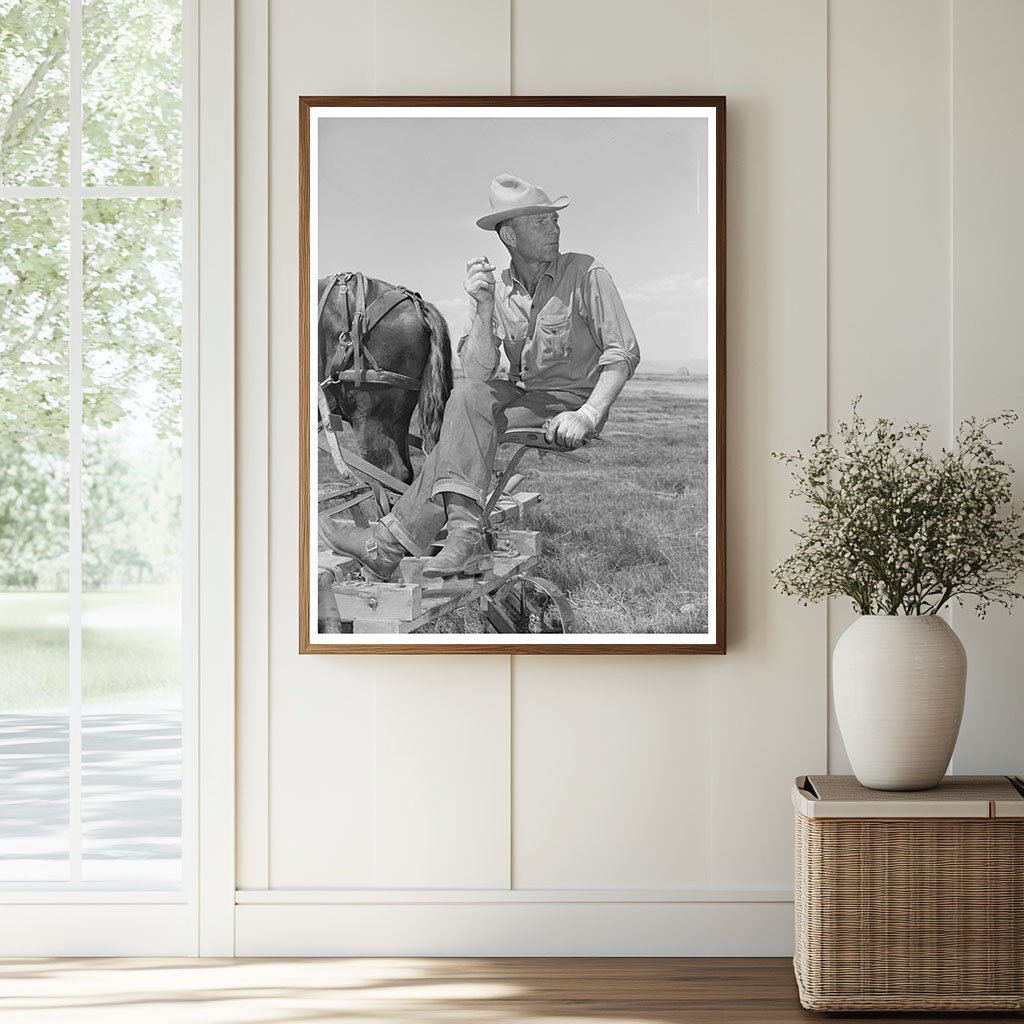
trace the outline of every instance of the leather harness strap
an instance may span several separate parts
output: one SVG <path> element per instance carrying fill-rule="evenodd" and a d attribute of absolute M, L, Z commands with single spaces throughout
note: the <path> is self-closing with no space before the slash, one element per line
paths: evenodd
<path fill-rule="evenodd" d="M 325 289 L 319 300 L 317 320 L 318 326 L 321 321 L 324 309 L 331 293 L 342 279 L 344 275 L 336 274 L 329 285 Z"/>
<path fill-rule="evenodd" d="M 365 276 L 361 273 L 356 273 L 353 278 L 356 291 L 354 302 L 355 309 L 350 316 L 349 336 L 351 340 L 351 349 L 353 362 L 354 382 L 358 388 L 362 378 L 362 342 L 365 336 Z M 341 381 L 343 372 L 340 366 L 336 379 Z"/>
<path fill-rule="evenodd" d="M 335 275 L 319 300 L 318 319 L 319 326 L 329 297 L 336 287 L 346 294 L 346 328 L 339 333 L 337 345 L 329 363 L 326 376 L 321 385 L 349 382 L 357 388 L 368 384 L 400 387 L 407 390 L 421 390 L 422 381 L 393 371 L 381 369 L 377 360 L 364 344 L 368 335 L 392 310 L 405 301 L 411 301 L 422 317 L 424 312 L 422 301 L 419 295 L 404 288 L 391 288 L 366 307 L 366 278 L 361 272 Z M 364 368 L 364 361 L 369 364 L 370 369 Z"/>
<path fill-rule="evenodd" d="M 377 360 L 364 344 L 366 338 L 391 311 L 405 301 L 412 301 L 421 317 L 425 316 L 423 301 L 418 294 L 403 288 L 390 288 L 366 307 L 366 279 L 362 273 L 335 274 L 319 298 L 317 323 L 320 327 L 329 297 L 335 290 L 344 295 L 344 328 L 339 332 L 336 347 L 329 360 L 322 359 L 328 375 L 319 383 L 317 401 L 329 452 L 336 467 L 342 475 L 354 476 L 372 491 L 383 515 L 390 509 L 389 492 L 403 494 L 409 486 L 378 467 L 342 448 L 324 386 L 348 381 L 356 388 L 368 385 L 396 386 L 409 390 L 421 390 L 421 381 L 399 373 L 381 369 Z M 409 441 L 422 448 L 422 441 L 410 434 Z"/>
<path fill-rule="evenodd" d="M 385 489 L 401 494 L 408 490 L 409 485 L 369 462 L 343 449 L 332 423 L 333 418 L 329 408 L 326 394 L 322 386 L 318 388 L 318 405 L 328 449 L 337 470 L 344 476 L 354 476 L 371 488 L 385 513 L 389 506 L 388 496 Z"/>

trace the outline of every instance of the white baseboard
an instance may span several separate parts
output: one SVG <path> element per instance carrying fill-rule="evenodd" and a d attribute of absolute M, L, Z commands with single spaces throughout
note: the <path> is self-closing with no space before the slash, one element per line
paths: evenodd
<path fill-rule="evenodd" d="M 102 894 L 96 894 L 92 903 L 57 904 L 45 900 L 34 904 L 25 899 L 0 905 L 0 957 L 194 956 L 198 954 L 196 914 L 188 904 L 172 905 L 119 904 L 107 902 Z"/>
<path fill-rule="evenodd" d="M 574 902 L 500 901 L 484 902 L 350 903 L 242 902 L 236 907 L 236 956 L 247 956 L 791 956 L 793 952 L 793 903 L 770 899 L 763 902 L 681 902 Z"/>

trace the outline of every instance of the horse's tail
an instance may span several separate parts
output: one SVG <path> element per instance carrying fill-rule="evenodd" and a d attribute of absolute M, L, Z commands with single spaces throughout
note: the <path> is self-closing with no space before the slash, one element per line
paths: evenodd
<path fill-rule="evenodd" d="M 424 300 L 423 305 L 427 325 L 430 331 L 430 352 L 424 371 L 418 404 L 420 424 L 425 450 L 429 452 L 437 442 L 440 432 L 444 408 L 453 386 L 450 336 L 446 321 L 436 308 Z"/>

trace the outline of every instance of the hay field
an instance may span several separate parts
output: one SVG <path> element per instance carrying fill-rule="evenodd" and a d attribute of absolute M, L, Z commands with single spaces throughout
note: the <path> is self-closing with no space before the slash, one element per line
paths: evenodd
<path fill-rule="evenodd" d="M 600 440 L 584 449 L 591 460 L 586 464 L 529 453 L 519 465 L 524 478 L 517 490 L 540 492 L 543 501 L 527 512 L 523 528 L 542 531 L 545 552 L 534 575 L 549 578 L 565 592 L 577 612 L 577 632 L 610 634 L 705 633 L 708 619 L 708 492 L 707 451 L 708 425 L 707 378 L 639 373 L 628 383 L 613 410 Z M 429 632 L 475 632 L 481 628 L 473 611 L 448 616 Z"/>

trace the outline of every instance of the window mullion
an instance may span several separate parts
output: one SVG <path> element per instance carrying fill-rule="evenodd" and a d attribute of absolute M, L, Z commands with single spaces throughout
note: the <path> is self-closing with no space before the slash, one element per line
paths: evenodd
<path fill-rule="evenodd" d="M 69 457 L 70 467 L 69 558 L 69 832 L 70 880 L 72 885 L 80 884 L 82 876 L 82 663 L 82 547 L 83 361 L 83 207 L 82 168 L 82 0 L 70 0 L 69 47 L 69 260 Z"/>

